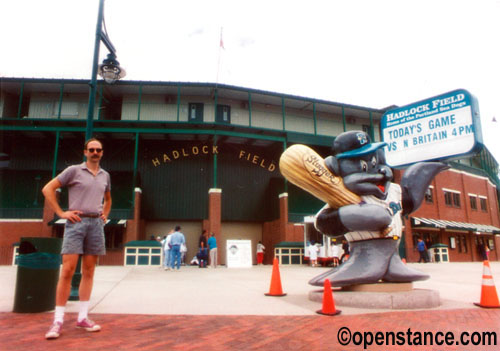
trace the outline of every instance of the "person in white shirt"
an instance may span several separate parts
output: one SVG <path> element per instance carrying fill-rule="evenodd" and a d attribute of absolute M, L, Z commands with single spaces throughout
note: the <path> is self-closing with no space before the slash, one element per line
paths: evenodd
<path fill-rule="evenodd" d="M 257 245 L 256 251 L 257 265 L 262 265 L 263 263 L 265 246 L 263 245 L 261 241 L 259 241 Z"/>
<path fill-rule="evenodd" d="M 162 243 L 163 248 L 164 252 L 164 260 L 163 265 L 165 270 L 169 270 L 170 268 L 170 252 L 171 254 L 170 248 L 171 236 L 173 232 L 173 230 L 170 230 L 169 234 L 166 237 Z"/>
<path fill-rule="evenodd" d="M 183 244 L 182 243 L 180 248 L 181 256 L 181 264 L 184 265 L 185 265 L 185 258 L 187 251 L 187 247 L 185 243 L 184 243 Z"/>
<path fill-rule="evenodd" d="M 333 266 L 336 267 L 339 265 L 340 249 L 341 248 L 337 245 L 333 243 L 332 242 L 331 249 L 332 256 L 333 262 Z"/>
<path fill-rule="evenodd" d="M 317 266 L 317 260 L 319 248 L 313 243 L 315 242 L 310 242 L 308 248 L 309 254 L 309 258 L 311 266 L 313 267 Z"/>

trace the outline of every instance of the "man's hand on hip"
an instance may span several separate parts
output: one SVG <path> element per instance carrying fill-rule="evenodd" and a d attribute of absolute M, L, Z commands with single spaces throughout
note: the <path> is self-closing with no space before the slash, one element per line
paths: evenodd
<path fill-rule="evenodd" d="M 80 222 L 81 220 L 80 216 L 79 215 L 83 212 L 74 210 L 75 211 L 66 211 L 60 216 L 61 218 L 69 220 L 71 223 Z"/>
<path fill-rule="evenodd" d="M 107 216 L 105 214 L 101 214 L 100 218 L 101 218 L 104 223 L 106 223 L 107 219 Z"/>

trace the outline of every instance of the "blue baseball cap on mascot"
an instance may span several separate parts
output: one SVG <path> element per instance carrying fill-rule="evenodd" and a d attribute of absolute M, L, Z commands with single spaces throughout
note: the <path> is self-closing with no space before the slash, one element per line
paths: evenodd
<path fill-rule="evenodd" d="M 377 150 L 387 145 L 387 143 L 385 142 L 372 143 L 370 137 L 366 132 L 358 131 L 348 131 L 350 132 L 345 132 L 336 137 L 334 141 L 332 150 L 334 155 L 337 159 L 350 158 L 354 158 L 365 155 L 373 153 Z"/>

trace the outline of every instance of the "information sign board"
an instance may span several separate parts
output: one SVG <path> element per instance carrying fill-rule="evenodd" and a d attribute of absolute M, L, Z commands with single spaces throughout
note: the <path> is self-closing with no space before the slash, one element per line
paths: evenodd
<path fill-rule="evenodd" d="M 478 106 L 476 98 L 467 91 L 460 89 L 431 98 L 387 111 L 383 116 L 381 122 L 382 140 L 387 143 L 386 152 L 386 163 L 392 167 L 407 165 L 420 161 L 439 160 L 462 157 L 479 151 L 482 146 L 482 140 Z"/>
<path fill-rule="evenodd" d="M 243 268 L 252 267 L 252 259 L 251 240 L 227 240 L 226 247 L 226 259 L 228 268 Z"/>

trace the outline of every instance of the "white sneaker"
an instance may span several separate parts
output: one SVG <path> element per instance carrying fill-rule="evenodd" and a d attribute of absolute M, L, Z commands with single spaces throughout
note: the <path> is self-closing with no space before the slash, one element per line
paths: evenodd
<path fill-rule="evenodd" d="M 101 330 L 101 327 L 97 324 L 91 320 L 87 318 L 86 318 L 81 321 L 77 322 L 76 327 L 85 329 L 87 331 L 92 332 L 96 332 Z"/>
<path fill-rule="evenodd" d="M 59 337 L 60 336 L 62 327 L 62 323 L 60 322 L 54 322 L 49 330 L 45 335 L 45 338 L 48 339 L 55 339 Z"/>

